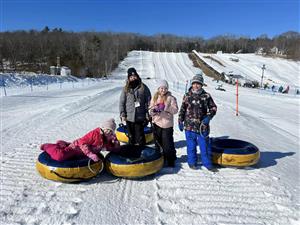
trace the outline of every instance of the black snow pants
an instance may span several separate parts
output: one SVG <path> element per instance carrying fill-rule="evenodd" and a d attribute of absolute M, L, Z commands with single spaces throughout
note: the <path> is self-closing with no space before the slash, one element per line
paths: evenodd
<path fill-rule="evenodd" d="M 167 166 L 174 167 L 176 158 L 176 152 L 174 144 L 173 131 L 173 127 L 167 128 L 162 128 L 158 126 L 155 124 L 153 124 L 153 129 L 154 129 L 153 133 L 155 140 L 156 143 L 155 144 L 157 148 L 161 147 L 163 150 L 164 157 L 165 161 L 165 163 Z"/>
<path fill-rule="evenodd" d="M 146 143 L 144 131 L 144 123 L 142 122 L 131 122 L 127 121 L 126 123 L 128 131 L 129 144 L 131 145 L 135 145 L 144 146 Z"/>

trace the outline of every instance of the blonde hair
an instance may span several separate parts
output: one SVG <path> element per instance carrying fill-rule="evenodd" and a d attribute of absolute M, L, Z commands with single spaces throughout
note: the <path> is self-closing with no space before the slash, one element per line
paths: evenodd
<path fill-rule="evenodd" d="M 169 97 L 170 92 L 169 91 L 164 95 L 160 97 L 163 99 L 163 102 L 166 102 L 168 95 Z M 153 102 L 156 102 L 160 94 L 159 95 L 159 91 L 158 91 L 154 94 L 153 98 Z"/>

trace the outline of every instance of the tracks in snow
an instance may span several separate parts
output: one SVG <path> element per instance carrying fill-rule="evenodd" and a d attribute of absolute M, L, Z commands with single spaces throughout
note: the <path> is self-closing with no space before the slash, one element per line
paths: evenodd
<path fill-rule="evenodd" d="M 1 191 L 0 195 L 1 201 L 1 222 L 5 224 L 66 224 L 73 221 L 79 215 L 81 208 L 81 204 L 84 200 L 80 198 L 86 192 L 87 188 L 71 184 L 64 184 L 48 181 L 38 175 L 35 168 L 36 157 L 40 153 L 39 146 L 42 142 L 49 141 L 54 141 L 59 138 L 68 140 L 83 135 L 86 131 L 99 125 L 99 117 L 102 118 L 101 114 L 109 115 L 116 114 L 117 110 L 116 101 L 117 103 L 120 87 L 111 86 L 113 87 L 101 88 L 101 92 L 95 88 L 94 94 L 68 102 L 62 103 L 54 107 L 50 105 L 48 109 L 46 107 L 41 113 L 33 114 L 20 123 L 8 126 L 2 131 L 4 136 L 8 139 L 3 142 L 3 150 L 1 153 Z M 91 121 L 97 124 L 84 123 L 87 116 L 96 118 Z M 3 118 L 5 121 L 5 114 L 9 115 L 9 110 L 7 108 Z M 116 99 L 115 103 L 110 99 Z M 61 137 L 62 133 L 67 136 Z"/>
<path fill-rule="evenodd" d="M 264 173 L 254 170 L 247 170 L 249 171 L 234 169 L 222 169 L 221 172 L 215 174 L 201 170 L 194 171 L 184 167 L 176 174 L 166 174 L 157 178 L 156 181 L 157 207 L 158 211 L 157 220 L 157 224 L 290 224 L 298 218 L 293 212 L 291 202 L 291 196 L 284 190 L 279 188 L 277 177 L 273 177 L 260 180 Z"/>
<path fill-rule="evenodd" d="M 85 190 L 76 188 L 75 185 L 65 185 L 45 180 L 38 175 L 35 169 L 35 153 L 38 146 L 34 145 L 25 145 L 21 148 L 16 148 L 16 153 L 8 158 L 4 156 L 2 160 L 1 175 L 1 221 L 5 224 L 63 224 L 73 219 L 80 211 L 79 205 L 82 201 L 82 199 L 78 198 Z"/>
<path fill-rule="evenodd" d="M 157 214 L 155 218 L 156 224 L 216 224 L 220 225 L 225 224 L 268 224 L 275 225 L 292 224 L 297 223 L 299 205 L 293 205 L 293 200 L 290 193 L 283 186 L 279 177 L 270 176 L 268 172 L 262 168 L 258 169 L 243 170 L 226 168 L 221 169 L 219 173 L 215 174 L 200 170 L 195 171 L 188 169 L 185 159 L 182 164 L 176 167 L 181 167 L 178 173 L 167 174 L 162 171 L 155 180 L 154 188 L 155 192 L 155 199 L 154 203 Z M 152 53 L 156 74 L 161 74 L 162 78 L 171 81 L 177 80 L 178 75 L 184 73 L 192 77 L 193 72 L 188 65 L 184 64 L 183 56 L 176 55 L 174 60 L 174 52 L 171 56 L 165 53 L 159 54 Z M 183 152 L 185 156 L 186 148 L 177 149 L 178 153 Z M 178 137 L 182 135 L 175 131 L 174 135 Z M 180 93 L 175 90 L 175 94 Z M 177 76 L 173 76 L 175 72 Z"/>
<path fill-rule="evenodd" d="M 10 123 L 1 131 L 7 140 L 3 146 L 1 162 L 1 191 L 0 196 L 2 205 L 0 207 L 1 222 L 8 224 L 91 224 L 100 222 L 108 224 L 221 224 L 264 224 L 279 225 L 296 223 L 299 209 L 291 195 L 280 182 L 280 177 L 271 176 L 264 168 L 248 170 L 230 169 L 221 169 L 219 173 L 215 174 L 200 170 L 193 171 L 187 168 L 184 147 L 178 149 L 179 162 L 176 166 L 178 170 L 175 174 L 167 174 L 164 169 L 158 175 L 142 180 L 122 180 L 112 183 L 104 183 L 106 176 L 102 176 L 94 182 L 78 185 L 57 183 L 43 179 L 37 174 L 34 163 L 39 152 L 39 143 L 50 141 L 54 141 L 60 138 L 68 140 L 78 137 L 98 125 L 99 117 L 115 116 L 118 111 L 117 107 L 120 85 L 105 85 L 91 94 L 68 102 L 61 102 L 56 108 L 49 105 L 48 109 L 37 111 L 27 116 L 23 124 L 15 123 Z M 152 53 L 156 73 L 160 73 L 168 80 L 174 80 L 173 73 L 179 73 L 177 68 L 166 54 L 160 62 L 159 56 Z M 178 66 L 185 71 L 183 63 L 177 56 Z M 175 138 L 182 137 L 182 133 L 175 133 Z M 4 118 L 12 119 L 7 111 Z"/>

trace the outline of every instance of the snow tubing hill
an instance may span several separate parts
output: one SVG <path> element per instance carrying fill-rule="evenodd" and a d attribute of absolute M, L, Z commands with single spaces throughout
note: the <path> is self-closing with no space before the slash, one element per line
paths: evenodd
<path fill-rule="evenodd" d="M 157 150 L 153 148 L 146 146 L 141 148 L 136 146 L 127 145 L 123 145 L 120 152 L 117 153 L 111 152 L 105 156 L 105 166 L 107 171 L 113 175 L 118 177 L 129 178 L 139 178 L 156 173 L 163 167 L 164 159 L 162 154 Z"/>
<path fill-rule="evenodd" d="M 212 143 L 212 157 L 213 163 L 225 166 L 234 166 L 241 167 L 250 166 L 255 164 L 258 163 L 260 157 L 260 153 L 258 148 L 254 145 L 248 142 L 240 140 L 232 139 L 215 139 Z"/>
<path fill-rule="evenodd" d="M 121 126 L 117 128 L 116 132 L 116 136 L 119 141 L 124 143 L 128 143 L 129 140 L 127 134 L 128 136 L 128 132 L 126 126 Z M 150 127 L 144 127 L 144 130 L 146 142 L 147 144 L 153 141 L 153 135 L 152 131 Z"/>
<path fill-rule="evenodd" d="M 51 180 L 64 182 L 69 183 L 73 182 L 77 182 L 89 179 L 97 175 L 103 170 L 104 166 L 103 159 L 98 162 L 94 162 L 88 158 L 81 159 L 75 160 L 68 160 L 60 162 L 52 159 L 46 152 L 42 152 L 39 156 L 36 164 L 36 168 L 40 175 L 45 178 Z"/>

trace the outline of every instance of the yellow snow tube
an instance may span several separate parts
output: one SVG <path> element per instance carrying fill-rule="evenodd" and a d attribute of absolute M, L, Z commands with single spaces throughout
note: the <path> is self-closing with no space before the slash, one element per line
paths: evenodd
<path fill-rule="evenodd" d="M 143 148 L 141 147 L 126 145 L 122 145 L 120 153 L 115 153 L 111 152 L 105 156 L 105 166 L 107 171 L 113 175 L 118 177 L 129 178 L 139 178 L 156 173 L 163 167 L 164 159 L 162 154 L 157 150 L 153 148 L 147 146 Z"/>
<path fill-rule="evenodd" d="M 212 159 L 213 163 L 225 166 L 229 166 L 244 167 L 254 165 L 258 163 L 260 158 L 260 153 L 258 148 L 254 145 L 248 142 L 239 140 L 231 139 L 218 139 L 214 140 L 211 147 L 212 147 Z"/>
<path fill-rule="evenodd" d="M 36 168 L 40 175 L 45 178 L 51 180 L 69 183 L 74 182 L 78 182 L 82 181 L 87 180 L 99 174 L 104 168 L 104 164 L 102 160 L 98 162 L 94 162 L 88 158 L 77 160 L 68 160 L 60 162 L 52 159 L 46 152 L 42 152 L 39 156 L 36 164 Z"/>
<path fill-rule="evenodd" d="M 128 132 L 126 126 L 121 126 L 117 128 L 116 132 L 116 136 L 119 141 L 124 143 L 128 143 L 129 139 L 128 138 Z M 150 127 L 144 127 L 144 130 L 146 142 L 148 144 L 152 142 L 153 140 L 153 135 L 152 131 Z"/>

